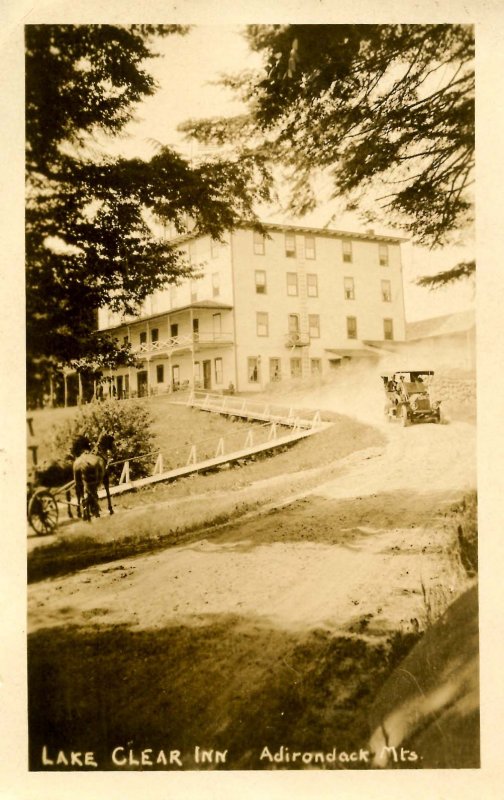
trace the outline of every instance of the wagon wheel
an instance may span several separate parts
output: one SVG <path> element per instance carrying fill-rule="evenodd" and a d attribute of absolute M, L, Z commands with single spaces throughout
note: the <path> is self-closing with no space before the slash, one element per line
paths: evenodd
<path fill-rule="evenodd" d="M 58 507 L 55 499 L 51 492 L 46 489 L 38 489 L 30 499 L 28 507 L 28 522 L 36 534 L 41 535 L 52 533 L 56 526 L 58 521 Z"/>

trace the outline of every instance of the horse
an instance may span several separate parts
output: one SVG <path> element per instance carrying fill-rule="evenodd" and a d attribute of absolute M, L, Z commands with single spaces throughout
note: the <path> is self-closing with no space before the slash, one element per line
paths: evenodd
<path fill-rule="evenodd" d="M 74 456 L 73 471 L 78 507 L 78 515 L 83 517 L 86 521 L 90 521 L 92 515 L 99 518 L 100 512 L 98 497 L 98 487 L 103 484 L 106 494 L 109 513 L 114 514 L 111 500 L 109 486 L 108 466 L 113 447 L 114 439 L 111 434 L 101 434 L 93 453 L 89 438 L 83 435 L 77 436 L 72 445 L 72 455 Z"/>

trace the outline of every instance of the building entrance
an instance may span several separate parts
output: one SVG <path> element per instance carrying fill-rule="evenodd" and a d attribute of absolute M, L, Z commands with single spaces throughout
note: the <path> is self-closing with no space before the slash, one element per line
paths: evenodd
<path fill-rule="evenodd" d="M 204 389 L 211 389 L 211 361 L 206 359 L 203 363 L 203 385 Z"/>

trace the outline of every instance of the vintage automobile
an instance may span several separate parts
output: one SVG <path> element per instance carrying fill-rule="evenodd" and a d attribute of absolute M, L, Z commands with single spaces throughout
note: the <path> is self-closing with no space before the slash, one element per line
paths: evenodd
<path fill-rule="evenodd" d="M 430 422 L 439 423 L 441 419 L 441 401 L 432 401 L 429 388 L 434 372 L 430 371 L 396 371 L 396 372 L 381 375 L 387 400 L 385 407 L 385 415 L 389 421 L 400 420 L 404 426 L 417 422 Z"/>

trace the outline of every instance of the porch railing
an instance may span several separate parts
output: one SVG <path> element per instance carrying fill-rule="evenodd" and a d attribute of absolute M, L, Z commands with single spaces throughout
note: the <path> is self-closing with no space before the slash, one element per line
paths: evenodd
<path fill-rule="evenodd" d="M 150 355 L 158 353 L 168 353 L 193 347 L 198 348 L 199 345 L 218 344 L 223 344 L 232 343 L 233 339 L 232 333 L 228 332 L 195 332 L 191 334 L 179 335 L 165 339 L 161 339 L 151 342 L 146 342 L 131 346 L 132 353 Z"/>

